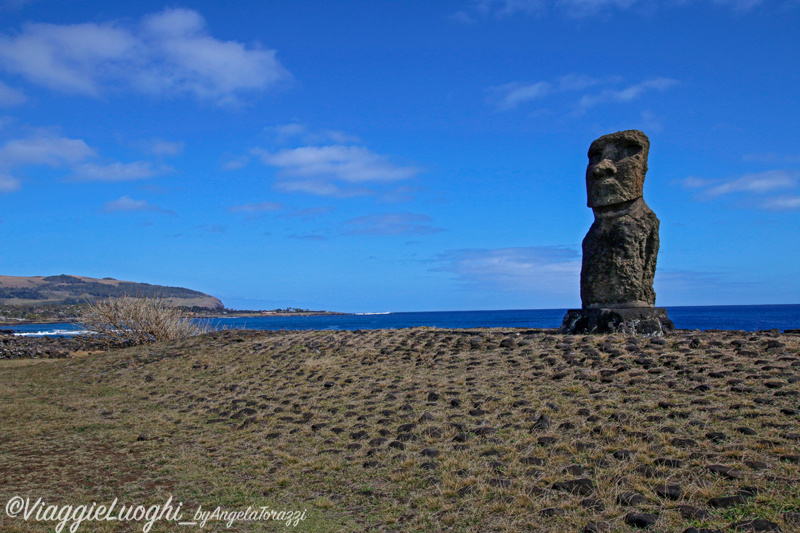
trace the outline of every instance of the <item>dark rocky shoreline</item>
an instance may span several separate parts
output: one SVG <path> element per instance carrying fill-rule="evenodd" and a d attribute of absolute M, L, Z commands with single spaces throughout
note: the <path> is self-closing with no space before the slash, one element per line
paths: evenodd
<path fill-rule="evenodd" d="M 0 360 L 7 359 L 34 358 L 38 359 L 47 358 L 64 358 L 73 353 L 103 351 L 113 347 L 123 347 L 121 346 L 111 346 L 108 342 L 89 335 L 83 335 L 71 337 L 54 336 L 42 337 L 14 336 L 11 330 L 0 329 Z"/>

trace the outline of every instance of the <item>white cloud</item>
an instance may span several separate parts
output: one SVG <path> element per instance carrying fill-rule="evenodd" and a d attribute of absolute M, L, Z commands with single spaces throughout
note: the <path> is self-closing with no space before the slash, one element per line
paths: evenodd
<path fill-rule="evenodd" d="M 698 178 L 694 176 L 690 176 L 685 178 L 671 181 L 671 184 L 680 186 L 685 189 L 695 189 L 710 186 L 716 183 L 720 183 L 720 180 L 706 179 L 702 178 Z"/>
<path fill-rule="evenodd" d="M 271 152 L 259 149 L 254 150 L 264 164 L 279 169 L 277 188 L 285 192 L 301 192 L 325 196 L 348 197 L 375 194 L 365 185 L 393 182 L 414 177 L 422 170 L 416 167 L 397 165 L 385 156 L 375 153 L 362 146 L 327 145 L 325 146 L 305 146 Z"/>
<path fill-rule="evenodd" d="M 601 15 L 614 10 L 627 10 L 637 7 L 645 8 L 649 11 L 655 8 L 665 8 L 677 7 L 690 3 L 686 0 L 680 0 L 669 2 L 657 2 L 653 0 L 471 0 L 470 7 L 472 12 L 478 15 L 505 18 L 516 15 L 543 16 L 552 11 L 556 11 L 567 17 L 581 18 Z M 764 0 L 711 0 L 714 4 L 731 8 L 736 11 L 743 12 L 748 11 L 762 4 Z M 451 17 L 455 20 L 466 23 L 472 23 L 476 20 L 465 10 L 459 10 Z"/>
<path fill-rule="evenodd" d="M 631 85 L 622 89 L 607 89 L 596 95 L 586 95 L 581 98 L 579 102 L 579 106 L 584 109 L 592 107 L 599 104 L 610 102 L 628 102 L 639 98 L 646 92 L 652 90 L 664 91 L 678 84 L 677 80 L 669 78 L 658 77 L 642 81 L 637 84 Z"/>
<path fill-rule="evenodd" d="M 158 206 L 149 204 L 146 200 L 135 200 L 127 196 L 122 196 L 119 199 L 105 203 L 101 211 L 105 213 L 134 212 L 150 212 L 173 215 L 174 211 L 163 209 Z"/>
<path fill-rule="evenodd" d="M 145 179 L 173 171 L 171 167 L 153 164 L 145 161 L 138 161 L 129 163 L 113 162 L 104 164 L 88 161 L 99 155 L 82 140 L 40 133 L 34 136 L 9 141 L 0 148 L 0 173 L 5 175 L 15 167 L 32 166 L 68 167 L 72 172 L 69 179 L 78 181 L 118 182 Z M 5 188 L 8 189 L 13 184 L 15 188 L 19 188 L 19 180 L 8 176 Z"/>
<path fill-rule="evenodd" d="M 44 24 L 26 24 L 19 34 L 0 36 L 0 66 L 32 82 L 58 91 L 87 95 L 98 95 L 120 85 L 146 93 L 161 96 L 189 95 L 220 104 L 236 104 L 242 92 L 265 90 L 290 77 L 275 57 L 275 51 L 263 49 L 257 46 L 249 47 L 234 41 L 222 41 L 209 36 L 202 17 L 194 10 L 170 9 L 145 17 L 138 26 L 129 28 L 113 22 L 66 25 Z"/>
<path fill-rule="evenodd" d="M 0 63 L 6 70 L 21 75 L 30 81 L 60 91 L 93 95 L 98 93 L 97 79 L 106 73 L 119 76 L 124 73 L 122 62 L 130 59 L 136 45 L 136 39 L 126 31 L 109 24 L 86 23 L 73 25 L 27 24 L 18 36 L 0 36 Z"/>
<path fill-rule="evenodd" d="M 756 153 L 746 154 L 742 156 L 742 160 L 748 162 L 754 162 L 772 164 L 784 163 L 789 164 L 795 164 L 800 163 L 800 155 L 783 155 L 773 152 L 769 152 L 767 153 Z"/>
<path fill-rule="evenodd" d="M 228 228 L 226 225 L 216 224 L 205 224 L 203 225 L 195 226 L 195 229 L 198 229 L 208 233 L 217 234 L 222 234 L 227 233 Z"/>
<path fill-rule="evenodd" d="M 236 213 L 253 213 L 282 210 L 285 207 L 281 204 L 276 202 L 268 202 L 264 202 L 243 204 L 229 207 L 228 211 Z"/>
<path fill-rule="evenodd" d="M 13 11 L 21 9 L 28 4 L 32 3 L 35 0 L 0 0 L 0 11 L 7 10 L 11 10 Z"/>
<path fill-rule="evenodd" d="M 349 233 L 363 235 L 390 235 L 413 234 L 434 234 L 445 230 L 429 225 L 433 220 L 428 215 L 409 213 L 384 213 L 353 218 L 345 223 L 351 228 Z"/>
<path fill-rule="evenodd" d="M 275 141 L 279 144 L 284 144 L 295 139 L 300 139 L 303 143 L 310 144 L 325 144 L 329 143 L 340 144 L 357 144 L 362 142 L 359 137 L 336 130 L 324 130 L 316 131 L 309 128 L 306 124 L 295 122 L 286 124 L 264 128 L 265 131 L 275 136 Z"/>
<path fill-rule="evenodd" d="M 6 193 L 18 190 L 20 187 L 20 181 L 11 176 L 0 172 L 0 193 Z"/>
<path fill-rule="evenodd" d="M 83 140 L 49 136 L 40 136 L 11 140 L 0 149 L 0 168 L 11 168 L 24 165 L 45 165 L 54 167 L 78 163 L 96 155 L 95 151 L 88 146 Z"/>
<path fill-rule="evenodd" d="M 756 199 L 753 195 L 764 195 L 798 188 L 800 181 L 800 171 L 779 169 L 757 173 L 752 173 L 725 180 L 718 179 L 714 180 L 689 177 L 682 180 L 675 180 L 671 183 L 690 189 L 703 189 L 696 195 L 694 199 L 705 201 L 711 200 L 728 195 L 743 194 L 744 200 L 739 204 L 743 207 L 758 208 L 776 211 L 794 210 L 800 208 L 800 196 L 785 194 Z"/>
<path fill-rule="evenodd" d="M 549 94 L 553 89 L 551 84 L 543 81 L 532 83 L 514 82 L 490 88 L 497 107 L 501 110 L 509 110 L 518 106 L 519 104 L 543 98 Z"/>
<path fill-rule="evenodd" d="M 479 0 L 473 3 L 476 10 L 481 13 L 501 18 L 507 17 L 518 13 L 527 14 L 543 14 L 547 9 L 549 3 L 545 0 Z"/>
<path fill-rule="evenodd" d="M 275 183 L 275 188 L 281 192 L 290 193 L 302 193 L 339 198 L 350 198 L 360 196 L 369 196 L 375 194 L 374 190 L 364 187 L 342 187 L 328 181 L 322 180 L 282 180 Z"/>
<path fill-rule="evenodd" d="M 76 181 L 119 182 L 146 179 L 172 171 L 171 167 L 161 166 L 154 167 L 151 163 L 143 161 L 135 161 L 137 162 L 125 163 L 116 162 L 108 164 L 86 163 L 75 166 L 71 179 Z"/>
<path fill-rule="evenodd" d="M 572 297 L 579 280 L 581 265 L 580 253 L 569 248 L 541 246 L 493 249 L 468 249 L 451 251 L 440 255 L 436 260 L 440 265 L 434 271 L 453 273 L 457 280 L 467 286 L 478 290 L 520 292 L 539 294 L 547 294 L 559 298 Z"/>
<path fill-rule="evenodd" d="M 418 189 L 408 186 L 401 186 L 385 192 L 380 195 L 379 200 L 384 203 L 391 204 L 409 202 L 415 199 L 415 193 Z"/>
<path fill-rule="evenodd" d="M 463 24 L 471 25 L 477 23 L 476 19 L 464 11 L 458 11 L 446 18 L 452 21 Z"/>
<path fill-rule="evenodd" d="M 23 92 L 13 88 L 0 81 L 0 106 L 12 106 L 24 103 L 27 99 Z"/>
<path fill-rule="evenodd" d="M 621 10 L 627 9 L 638 3 L 638 0 L 556 0 L 555 5 L 566 13 L 569 17 L 583 17 L 592 16 L 605 11 L 615 8 Z"/>
<path fill-rule="evenodd" d="M 713 0 L 714 3 L 718 5 L 729 6 L 733 8 L 734 10 L 743 12 L 744 11 L 748 11 L 753 8 L 762 4 L 764 0 Z"/>
<path fill-rule="evenodd" d="M 300 235 L 292 234 L 287 237 L 298 240 L 303 240 L 317 242 L 326 241 L 330 239 L 323 235 L 316 234 Z"/>
<path fill-rule="evenodd" d="M 500 111 L 508 111 L 528 102 L 541 101 L 559 94 L 582 91 L 594 86 L 604 86 L 609 87 L 597 94 L 585 94 L 577 101 L 578 111 L 574 114 L 581 114 L 590 108 L 603 103 L 614 102 L 628 102 L 639 98 L 646 92 L 654 90 L 664 91 L 678 84 L 677 80 L 663 77 L 652 78 L 621 88 L 610 87 L 617 84 L 621 81 L 621 77 L 608 77 L 600 79 L 577 73 L 571 73 L 550 81 L 524 82 L 517 81 L 489 88 L 489 102 L 495 105 Z M 647 122 L 653 122 L 654 116 L 642 114 L 643 120 Z"/>
<path fill-rule="evenodd" d="M 794 195 L 786 195 L 782 196 L 777 196 L 763 201 L 758 205 L 762 208 L 775 211 L 794 210 L 800 209 L 800 196 Z"/>
<path fill-rule="evenodd" d="M 225 171 L 233 171 L 238 170 L 245 167 L 249 163 L 250 159 L 247 155 L 243 155 L 241 156 L 232 158 L 225 161 L 221 164 L 221 169 Z"/>
<path fill-rule="evenodd" d="M 527 82 L 517 81 L 489 88 L 490 96 L 489 100 L 502 111 L 506 111 L 515 108 L 519 105 L 536 100 L 540 100 L 555 94 L 566 92 L 582 90 L 598 84 L 614 82 L 615 78 L 600 80 L 583 74 L 571 73 L 549 81 Z"/>
<path fill-rule="evenodd" d="M 659 117 L 654 113 L 648 110 L 645 110 L 640 113 L 641 121 L 641 126 L 635 129 L 638 129 L 649 132 L 655 132 L 657 133 L 662 131 L 663 127 Z"/>
<path fill-rule="evenodd" d="M 176 142 L 161 140 L 152 140 L 152 144 L 150 149 L 153 154 L 159 156 L 175 156 L 181 154 L 185 148 L 185 144 L 182 142 Z"/>
<path fill-rule="evenodd" d="M 308 146 L 271 153 L 265 152 L 261 154 L 264 163 L 281 169 L 285 175 L 306 178 L 321 176 L 352 183 L 379 182 L 393 181 L 411 178 L 419 172 L 418 168 L 396 166 L 383 156 L 376 154 L 365 148 L 356 146 L 330 145 L 328 146 Z"/>
<path fill-rule="evenodd" d="M 386 192 L 386 185 L 416 177 L 421 172 L 421 168 L 395 162 L 394 158 L 374 152 L 360 144 L 361 140 L 356 136 L 335 130 L 312 130 L 304 124 L 296 122 L 265 128 L 265 131 L 274 135 L 276 145 L 270 149 L 252 148 L 250 154 L 259 158 L 263 164 L 277 169 L 274 188 L 285 193 L 302 193 L 341 198 L 375 195 Z M 302 146 L 284 147 L 291 141 Z"/>
<path fill-rule="evenodd" d="M 321 207 L 301 209 L 293 212 L 288 215 L 293 218 L 300 218 L 309 219 L 319 217 L 334 211 L 335 207 L 323 206 Z"/>
<path fill-rule="evenodd" d="M 598 84 L 618 81 L 620 79 L 614 77 L 602 80 L 582 74 L 572 73 L 560 77 L 556 81 L 558 90 L 563 91 L 570 91 L 581 90 Z"/>
<path fill-rule="evenodd" d="M 778 170 L 773 170 L 760 173 L 747 174 L 735 179 L 724 182 L 708 189 L 701 194 L 701 199 L 712 199 L 724 195 L 737 192 L 746 192 L 759 194 L 796 187 L 800 175 L 800 171 Z"/>

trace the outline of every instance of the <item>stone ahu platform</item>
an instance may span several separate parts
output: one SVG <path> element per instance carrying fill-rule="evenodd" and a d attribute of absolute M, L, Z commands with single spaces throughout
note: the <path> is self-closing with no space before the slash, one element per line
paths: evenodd
<path fill-rule="evenodd" d="M 593 333 L 620 333 L 653 337 L 662 336 L 667 332 L 675 329 L 673 322 L 668 318 L 666 309 L 662 308 L 630 307 L 632 308 L 613 308 L 579 309 L 569 310 L 563 320 L 560 330 L 564 333 L 572 334 Z"/>

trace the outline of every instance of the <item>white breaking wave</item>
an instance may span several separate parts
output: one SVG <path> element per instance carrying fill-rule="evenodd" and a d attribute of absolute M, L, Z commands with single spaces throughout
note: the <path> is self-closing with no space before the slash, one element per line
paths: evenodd
<path fill-rule="evenodd" d="M 50 331 L 26 332 L 16 332 L 12 334 L 15 336 L 53 336 L 76 335 L 81 335 L 93 333 L 87 330 L 52 330 Z"/>

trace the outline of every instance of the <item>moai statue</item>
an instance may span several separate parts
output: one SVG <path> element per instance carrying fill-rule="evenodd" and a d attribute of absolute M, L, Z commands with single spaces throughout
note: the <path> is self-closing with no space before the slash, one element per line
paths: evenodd
<path fill-rule="evenodd" d="M 643 187 L 647 166 L 649 140 L 645 134 L 635 129 L 602 136 L 593 142 L 588 152 L 589 162 L 586 173 L 587 205 L 593 209 L 595 220 L 583 241 L 583 257 L 581 275 L 581 289 L 582 309 L 569 311 L 563 320 L 562 331 L 569 333 L 603 333 L 619 331 L 632 334 L 659 335 L 674 327 L 663 308 L 655 308 L 655 294 L 653 286 L 659 242 L 659 220 L 643 199 Z"/>

